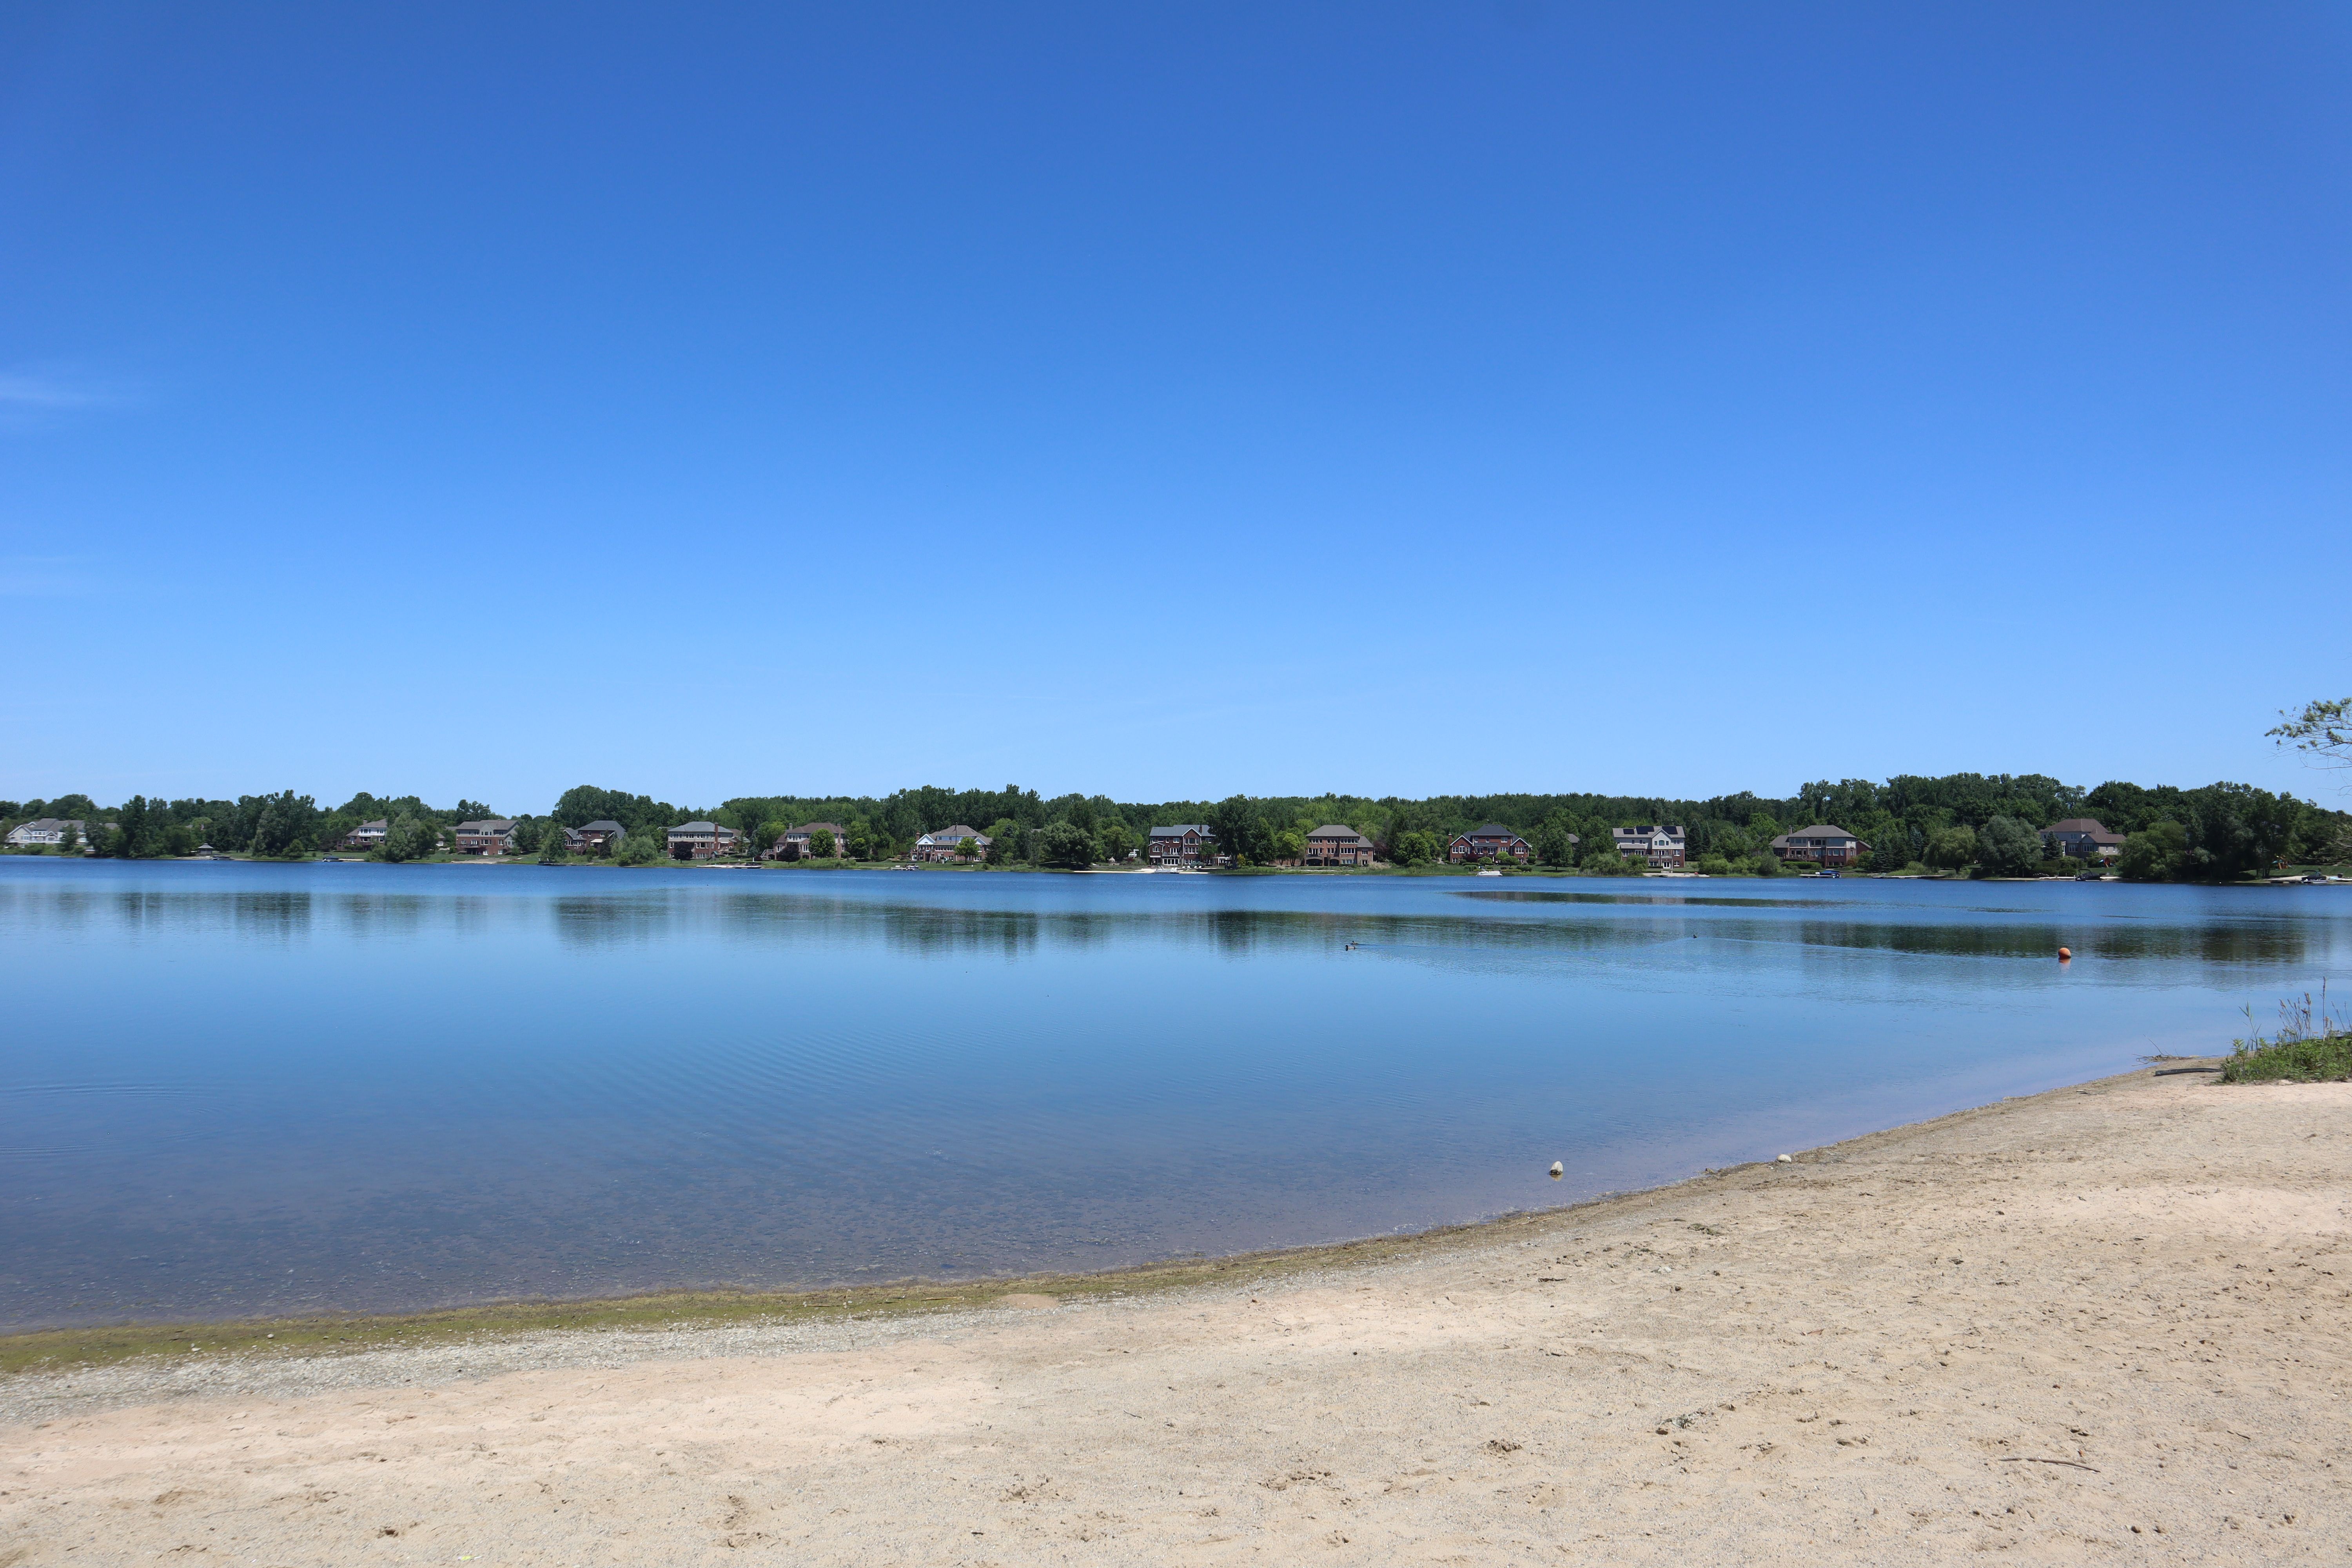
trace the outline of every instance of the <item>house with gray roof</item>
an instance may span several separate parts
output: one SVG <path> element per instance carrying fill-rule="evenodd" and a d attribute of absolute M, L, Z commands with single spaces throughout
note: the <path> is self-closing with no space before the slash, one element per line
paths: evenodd
<path fill-rule="evenodd" d="M 84 819 L 66 819 L 41 817 L 22 824 L 8 832 L 5 842 L 11 847 L 56 847 L 63 844 L 69 832 L 78 845 L 89 844 L 88 824 Z"/>
<path fill-rule="evenodd" d="M 1872 846 L 1839 826 L 1822 824 L 1780 836 L 1770 840 L 1770 850 L 1783 861 L 1811 861 L 1824 868 L 1848 866 L 1860 860 L 1870 852 Z"/>
<path fill-rule="evenodd" d="M 2109 832 L 2098 819 L 2071 818 L 2064 819 L 2039 831 L 2047 854 L 2067 858 L 2109 859 L 2120 856 L 2125 836 Z"/>
<path fill-rule="evenodd" d="M 1147 857 L 1154 866 L 1195 866 L 1218 862 L 1214 829 L 1205 823 L 1153 826 L 1148 832 Z"/>
<path fill-rule="evenodd" d="M 1489 823 L 1455 836 L 1449 844 L 1447 857 L 1450 863 L 1470 863 L 1509 858 L 1525 863 L 1531 858 L 1531 847 L 1524 837 L 1505 825 Z"/>
<path fill-rule="evenodd" d="M 1684 826 L 1657 824 L 1612 829 L 1613 847 L 1622 858 L 1640 858 L 1653 869 L 1679 869 L 1684 867 L 1686 854 L 1686 837 Z"/>
<path fill-rule="evenodd" d="M 1375 847 L 1372 841 L 1347 824 L 1327 824 L 1306 835 L 1305 866 L 1370 866 L 1373 863 Z"/>
<path fill-rule="evenodd" d="M 704 820 L 676 825 L 666 831 L 666 841 L 669 856 L 675 859 L 702 859 L 738 853 L 743 842 L 743 836 L 735 828 Z"/>
<path fill-rule="evenodd" d="M 979 854 L 983 855 L 993 841 L 990 836 L 966 825 L 957 824 L 921 835 L 916 841 L 908 858 L 919 863 L 937 863 L 957 858 L 961 846 L 970 839 Z"/>

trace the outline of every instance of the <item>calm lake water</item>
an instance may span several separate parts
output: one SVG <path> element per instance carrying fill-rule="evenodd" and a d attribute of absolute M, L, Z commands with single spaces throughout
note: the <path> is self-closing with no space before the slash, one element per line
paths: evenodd
<path fill-rule="evenodd" d="M 703 1282 L 766 1287 L 1089 1268 L 1412 1229 L 1624 1189 L 2131 1067 L 2143 1054 L 2212 1051 L 2285 994 L 2352 973 L 2352 890 L 1885 882 L 1192 877 L 77 862 L 0 858 L 0 927 L 11 977 L 0 1042 L 0 1327 L 426 1306 L 521 1294 L 601 1294 Z"/>

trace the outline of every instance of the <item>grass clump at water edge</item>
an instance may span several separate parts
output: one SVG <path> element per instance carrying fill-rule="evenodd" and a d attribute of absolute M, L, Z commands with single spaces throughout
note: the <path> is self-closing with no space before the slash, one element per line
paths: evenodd
<path fill-rule="evenodd" d="M 2336 1081 L 2352 1079 L 2352 1027 L 2341 1013 L 2329 1007 L 2325 984 L 2316 1001 L 2309 994 L 2280 1003 L 2280 1024 L 2269 1039 L 2252 1031 L 2252 1010 L 2248 1007 L 2249 1037 L 2233 1041 L 2233 1052 L 2223 1063 L 2220 1081 L 2226 1083 L 2276 1081 L 2306 1082 Z"/>

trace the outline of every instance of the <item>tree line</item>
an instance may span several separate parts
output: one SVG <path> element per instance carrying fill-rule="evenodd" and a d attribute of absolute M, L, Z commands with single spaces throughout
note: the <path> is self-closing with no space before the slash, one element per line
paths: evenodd
<path fill-rule="evenodd" d="M 1933 869 L 2019 875 L 2049 868 L 2039 830 L 2064 818 L 2092 816 L 2126 838 L 2120 869 L 2134 879 L 2229 881 L 2279 863 L 2316 864 L 2352 860 L 2352 815 L 2237 783 L 2186 788 L 2108 782 L 2088 791 L 2045 775 L 1961 774 L 1810 783 L 1785 798 L 1744 792 L 1696 800 L 1576 794 L 1404 797 L 1233 795 L 1218 801 L 1128 802 L 1075 793 L 1050 798 L 1012 784 L 1000 790 L 904 789 L 885 796 L 742 796 L 712 807 L 683 809 L 646 795 L 583 784 L 566 791 L 545 815 L 517 816 L 516 850 L 553 860 L 567 858 L 562 829 L 610 819 L 625 830 L 615 857 L 640 864 L 667 857 L 666 830 L 690 818 L 719 821 L 765 850 L 791 826 L 826 821 L 843 828 L 835 856 L 868 862 L 904 858 L 919 836 L 961 823 L 989 837 L 988 862 L 1066 867 L 1121 860 L 1143 848 L 1151 826 L 1199 822 L 1244 866 L 1297 861 L 1313 827 L 1341 823 L 1371 838 L 1383 858 L 1402 866 L 1443 860 L 1454 836 L 1492 821 L 1527 837 L 1538 862 L 1559 868 L 1621 872 L 1612 828 L 1659 823 L 1682 826 L 1692 867 L 1722 874 L 1775 874 L 1772 837 L 1819 823 L 1835 824 L 1870 844 L 1869 870 Z M 331 809 L 289 790 L 228 800 L 132 798 L 108 811 L 80 795 L 22 803 L 0 801 L 0 830 L 36 816 L 88 820 L 97 853 L 131 858 L 187 854 L 202 845 L 268 858 L 330 851 L 363 821 L 391 824 L 380 858 L 415 860 L 443 851 L 457 823 L 498 815 L 476 800 L 434 808 L 414 795 L 381 797 L 364 792 Z"/>

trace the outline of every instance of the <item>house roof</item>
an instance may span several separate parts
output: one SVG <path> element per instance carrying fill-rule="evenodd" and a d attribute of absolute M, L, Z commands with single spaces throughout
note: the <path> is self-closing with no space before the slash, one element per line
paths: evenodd
<path fill-rule="evenodd" d="M 51 817 L 41 817 L 19 825 L 19 828 L 42 829 L 60 829 L 70 826 L 78 830 L 85 826 L 84 819 L 61 819 Z"/>
<path fill-rule="evenodd" d="M 1456 836 L 1457 837 L 1471 838 L 1496 837 L 1516 838 L 1519 837 L 1515 830 L 1499 824 L 1490 823 Z"/>
<path fill-rule="evenodd" d="M 815 822 L 787 828 L 786 837 L 806 837 L 820 829 L 830 832 L 837 838 L 845 837 L 846 830 L 839 825 L 828 822 Z"/>
<path fill-rule="evenodd" d="M 922 835 L 923 841 L 936 843 L 957 843 L 968 837 L 982 843 L 992 842 L 988 836 L 967 825 L 957 824 Z"/>
<path fill-rule="evenodd" d="M 584 832 L 599 832 L 612 834 L 618 834 L 625 831 L 620 824 L 609 819 L 599 819 L 584 825 L 580 831 Z"/>
<path fill-rule="evenodd" d="M 680 824 L 667 830 L 673 835 L 692 835 L 698 836 L 721 834 L 739 837 L 735 828 L 722 826 L 708 820 Z"/>
<path fill-rule="evenodd" d="M 1685 828 L 1680 825 L 1643 825 L 1633 827 L 1612 827 L 1612 832 L 1615 837 L 1649 837 L 1656 834 L 1663 833 L 1672 837 L 1685 837 Z"/>
<path fill-rule="evenodd" d="M 1155 826 L 1150 829 L 1150 837 L 1155 838 L 1180 838 L 1189 833 L 1196 833 L 1205 837 L 1213 837 L 1213 831 L 1207 824 L 1177 824 L 1171 825 Z"/>
<path fill-rule="evenodd" d="M 2070 833 L 2080 833 L 2093 835 L 2105 835 L 2108 831 L 2100 820 L 2078 817 L 2061 820 L 2042 830 L 2045 834 Z"/>
<path fill-rule="evenodd" d="M 1321 839 L 1340 839 L 1355 841 L 1369 842 L 1358 830 L 1345 824 L 1328 824 L 1317 828 L 1306 836 L 1309 840 Z"/>
<path fill-rule="evenodd" d="M 380 818 L 363 822 L 352 831 L 356 833 L 375 832 L 388 832 L 388 819 Z"/>
<path fill-rule="evenodd" d="M 462 822 L 457 825 L 456 832 L 493 833 L 502 834 L 512 829 L 516 826 L 513 819 L 492 818 Z"/>

